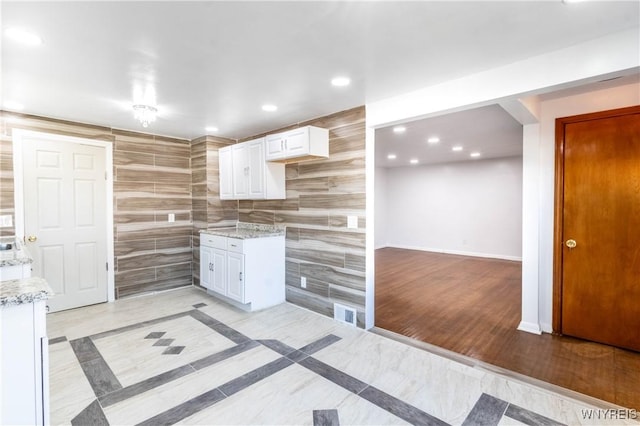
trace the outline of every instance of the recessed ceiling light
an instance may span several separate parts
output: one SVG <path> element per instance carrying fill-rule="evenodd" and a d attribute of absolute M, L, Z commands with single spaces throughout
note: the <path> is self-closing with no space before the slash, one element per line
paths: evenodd
<path fill-rule="evenodd" d="M 440 138 L 436 136 L 432 136 L 434 137 L 429 137 L 427 140 L 427 142 L 431 144 L 435 144 L 440 142 Z"/>
<path fill-rule="evenodd" d="M 406 131 L 406 127 L 404 126 L 397 126 L 393 127 L 393 132 L 399 134 L 404 133 Z"/>
<path fill-rule="evenodd" d="M 12 101 L 5 101 L 3 105 L 4 107 L 5 108 L 9 110 L 22 110 L 24 109 L 24 105 L 20 103 Z"/>
<path fill-rule="evenodd" d="M 452 146 L 452 151 L 457 152 L 464 150 L 462 146 L 454 146 L 453 148 Z"/>
<path fill-rule="evenodd" d="M 217 132 L 220 130 L 217 127 L 213 126 L 208 126 L 204 129 L 208 132 Z"/>
<path fill-rule="evenodd" d="M 262 110 L 268 112 L 273 112 L 277 110 L 279 108 L 275 105 L 271 104 L 265 104 L 263 105 L 262 106 Z"/>
<path fill-rule="evenodd" d="M 339 76 L 332 79 L 331 82 L 332 85 L 337 87 L 341 87 L 348 86 L 350 83 L 350 78 L 343 76 Z"/>
<path fill-rule="evenodd" d="M 42 44 L 42 39 L 36 34 L 20 28 L 10 28 L 5 31 L 6 35 L 13 40 L 27 45 L 34 46 Z"/>
<path fill-rule="evenodd" d="M 479 157 L 481 156 L 480 152 L 472 152 L 470 155 L 470 157 Z"/>
<path fill-rule="evenodd" d="M 419 162 L 419 160 L 414 158 L 415 159 L 411 159 L 410 162 L 410 164 L 418 164 Z"/>
<path fill-rule="evenodd" d="M 387 159 L 393 160 L 397 158 L 396 154 L 388 154 L 387 157 Z"/>

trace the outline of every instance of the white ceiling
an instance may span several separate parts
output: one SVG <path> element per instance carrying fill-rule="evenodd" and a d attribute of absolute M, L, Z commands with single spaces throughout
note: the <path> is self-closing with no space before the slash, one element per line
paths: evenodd
<path fill-rule="evenodd" d="M 416 159 L 419 165 L 476 160 L 522 155 L 522 125 L 517 121 L 499 105 L 491 105 L 402 124 L 407 130 L 403 133 L 395 133 L 391 127 L 376 130 L 376 167 L 403 167 L 410 166 L 410 159 Z M 427 139 L 436 136 L 440 139 L 438 143 L 429 143 Z M 452 147 L 461 147 L 462 151 L 453 151 Z M 395 159 L 386 158 L 390 154 L 396 155 Z M 470 153 L 478 153 L 479 157 L 471 157 Z"/>
<path fill-rule="evenodd" d="M 27 113 L 133 130 L 144 130 L 133 118 L 134 91 L 149 88 L 154 92 L 160 117 L 146 131 L 191 139 L 207 133 L 234 138 L 240 138 L 499 66 L 640 25 L 640 2 L 594 1 L 570 5 L 557 1 L 440 2 L 422 1 L 223 2 L 219 1 L 107 2 L 17 2 L 4 0 L 0 4 L 2 29 L 1 102 L 22 102 Z M 4 29 L 19 26 L 38 33 L 45 43 L 28 48 L 5 37 Z M 347 75 L 353 80 L 350 87 L 333 88 L 328 81 L 336 75 Z M 280 108 L 272 114 L 261 110 L 262 103 L 276 103 Z M 219 132 L 205 132 L 205 126 L 218 126 Z"/>

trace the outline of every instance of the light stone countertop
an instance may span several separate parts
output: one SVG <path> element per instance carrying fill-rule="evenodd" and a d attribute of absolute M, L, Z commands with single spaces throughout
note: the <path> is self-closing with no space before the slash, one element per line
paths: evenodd
<path fill-rule="evenodd" d="M 1 308 L 35 302 L 48 299 L 55 294 L 44 279 L 39 277 L 31 277 L 23 279 L 0 281 L 0 306 Z"/>
<path fill-rule="evenodd" d="M 285 236 L 285 226 L 279 225 L 254 224 L 252 223 L 238 222 L 236 227 L 212 228 L 199 231 L 202 233 L 223 236 L 232 238 L 245 239 L 260 238 L 276 236 Z"/>
<path fill-rule="evenodd" d="M 0 267 L 21 265 L 26 264 L 30 264 L 34 261 L 29 252 L 23 243 L 14 237 L 0 237 L 0 243 L 8 243 L 16 245 L 12 250 L 0 251 Z"/>

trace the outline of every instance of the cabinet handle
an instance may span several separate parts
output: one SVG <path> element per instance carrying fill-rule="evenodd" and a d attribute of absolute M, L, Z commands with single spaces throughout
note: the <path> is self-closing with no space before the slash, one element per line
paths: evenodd
<path fill-rule="evenodd" d="M 287 145 L 287 141 L 285 138 L 284 145 L 286 151 L 288 149 Z"/>
<path fill-rule="evenodd" d="M 242 281 L 243 279 L 243 274 L 241 271 L 239 274 L 239 281 Z"/>
<path fill-rule="evenodd" d="M 210 271 L 214 271 L 214 264 L 210 263 L 209 264 L 209 269 Z"/>
<path fill-rule="evenodd" d="M 281 139 L 281 151 L 284 150 L 284 141 L 285 140 Z"/>

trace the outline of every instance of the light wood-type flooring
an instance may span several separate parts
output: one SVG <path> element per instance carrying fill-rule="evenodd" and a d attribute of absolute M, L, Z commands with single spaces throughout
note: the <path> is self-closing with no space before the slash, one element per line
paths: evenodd
<path fill-rule="evenodd" d="M 443 254 L 392 248 L 376 249 L 376 285 L 375 303 L 377 327 L 425 342 L 531 377 L 632 409 L 640 410 L 640 353 L 569 337 L 546 334 L 539 336 L 517 330 L 521 309 L 521 262 Z"/>

